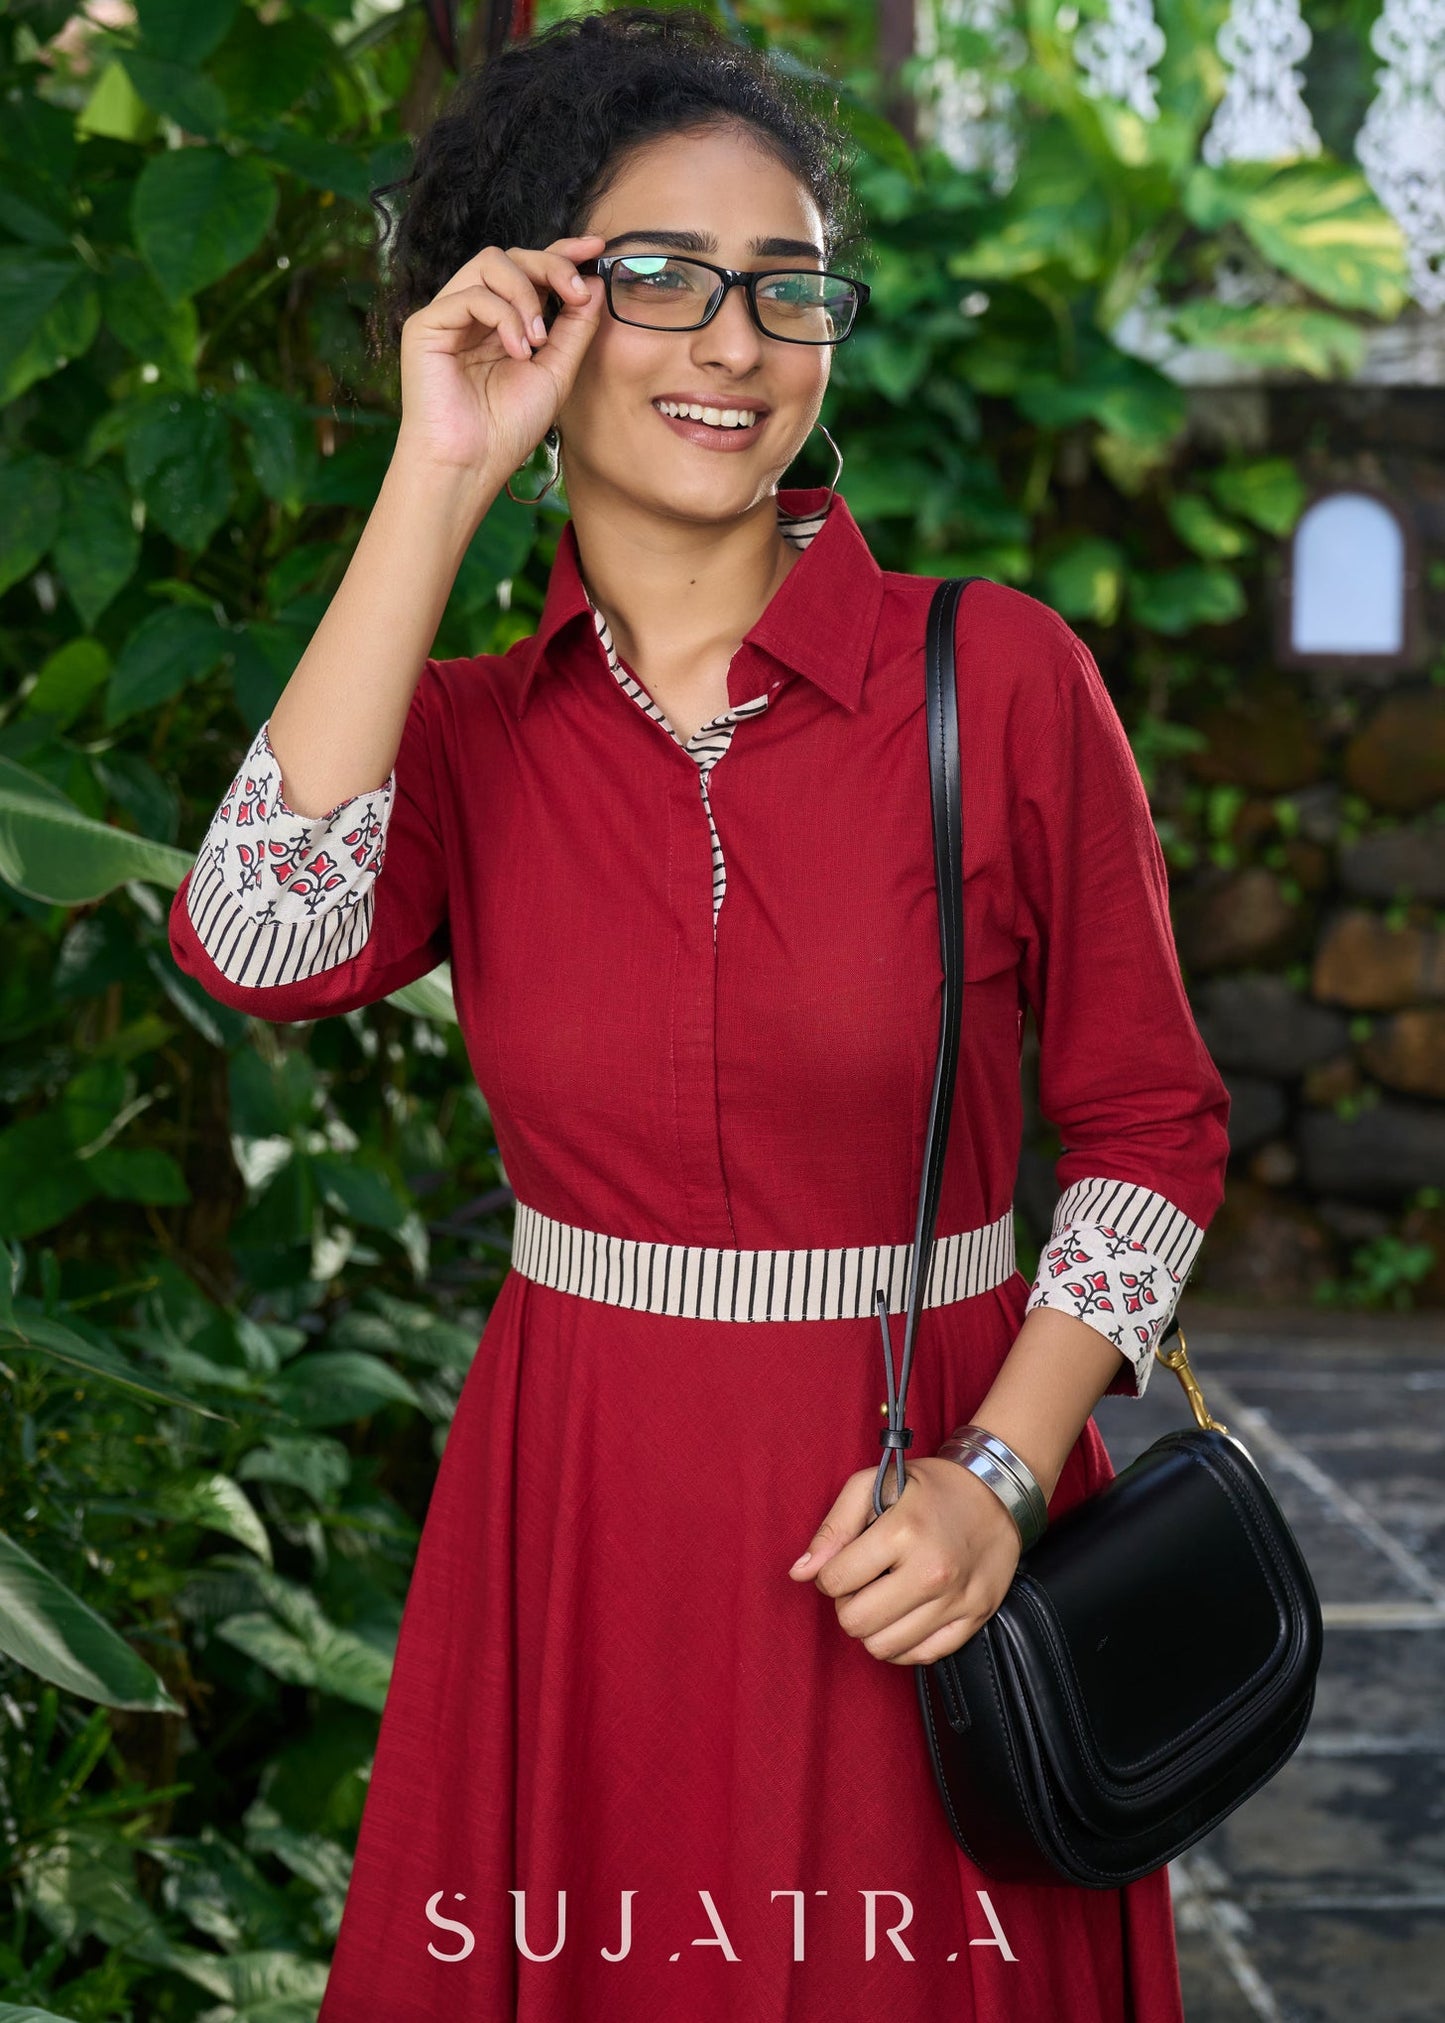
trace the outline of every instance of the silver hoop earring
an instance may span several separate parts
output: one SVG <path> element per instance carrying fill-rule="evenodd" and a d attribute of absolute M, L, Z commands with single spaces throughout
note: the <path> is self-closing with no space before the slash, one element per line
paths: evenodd
<path fill-rule="evenodd" d="M 828 496 L 826 504 L 831 502 L 843 465 L 843 456 L 836 443 L 822 423 L 818 421 L 813 426 L 823 434 L 836 460 L 833 479 L 828 488 Z"/>
<path fill-rule="evenodd" d="M 529 505 L 539 503 L 557 482 L 560 472 L 560 436 L 554 426 L 548 430 L 543 440 L 548 452 L 550 470 L 548 478 L 541 491 L 532 498 L 523 498 L 514 492 L 510 479 L 506 482 L 505 491 L 515 502 Z"/>

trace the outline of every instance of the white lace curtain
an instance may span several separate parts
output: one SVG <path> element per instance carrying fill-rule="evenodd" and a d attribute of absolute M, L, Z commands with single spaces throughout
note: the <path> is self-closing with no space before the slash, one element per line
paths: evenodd
<path fill-rule="evenodd" d="M 1369 40 L 1384 66 L 1374 74 L 1375 96 L 1355 142 L 1358 161 L 1381 204 L 1399 223 L 1407 244 L 1414 297 L 1428 311 L 1445 310 L 1445 0 L 1383 0 Z M 923 110 L 925 130 L 958 167 L 986 174 L 1000 194 L 1015 180 L 1019 148 L 1015 93 L 1010 78 L 1026 51 L 1013 0 L 919 0 L 918 53 L 933 59 Z M 1232 0 L 1216 44 L 1226 75 L 1226 89 L 1201 144 L 1205 162 L 1280 161 L 1318 155 L 1321 145 L 1306 103 L 1301 66 L 1312 42 L 1300 0 Z M 1074 33 L 1074 52 L 1086 93 L 1124 105 L 1145 122 L 1158 118 L 1157 68 L 1167 49 L 1151 0 L 1106 0 L 1104 11 L 1080 23 L 1076 6 L 1058 8 L 1058 25 Z M 957 28 L 973 32 L 970 48 L 985 37 L 989 63 L 957 62 L 949 53 L 950 35 Z"/>

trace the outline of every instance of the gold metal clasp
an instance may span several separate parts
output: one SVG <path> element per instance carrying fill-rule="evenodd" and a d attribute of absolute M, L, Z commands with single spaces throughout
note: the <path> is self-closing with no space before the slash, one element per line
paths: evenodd
<path fill-rule="evenodd" d="M 1189 1363 L 1187 1347 L 1181 1327 L 1177 1330 L 1178 1346 L 1168 1351 L 1156 1345 L 1155 1354 L 1163 1364 L 1176 1374 L 1184 1390 L 1197 1425 L 1202 1430 L 1218 1430 L 1227 1434 L 1229 1429 L 1210 1414 L 1197 1379 Z"/>

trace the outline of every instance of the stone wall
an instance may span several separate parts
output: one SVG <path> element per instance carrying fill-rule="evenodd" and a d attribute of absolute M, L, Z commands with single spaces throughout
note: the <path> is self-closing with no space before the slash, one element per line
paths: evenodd
<path fill-rule="evenodd" d="M 1225 1203 L 1212 1225 L 1189 1284 L 1214 1299 L 1294 1304 L 1318 1299 L 1321 1288 L 1383 1271 L 1380 1304 L 1393 1304 L 1389 1240 L 1434 1247 L 1434 1264 L 1406 1297 L 1415 1306 L 1445 1306 L 1445 419 L 1445 392 L 1313 387 L 1198 392 L 1193 440 L 1206 455 L 1223 445 L 1294 458 L 1307 481 L 1383 483 L 1413 514 L 1423 560 L 1427 649 L 1422 665 L 1405 672 L 1280 669 L 1273 663 L 1273 559 L 1269 557 L 1247 614 L 1220 643 L 1237 673 L 1224 695 L 1188 716 L 1209 742 L 1155 787 L 1154 804 L 1177 832 L 1198 821 L 1199 788 L 1223 788 L 1228 866 L 1208 861 L 1173 880 L 1175 932 L 1197 1022 L 1232 1094 L 1231 1159 Z M 1038 1235 L 1049 1226 L 1055 1141 L 1035 1111 L 1018 1194 L 1024 1222 Z M 1036 1106 L 1032 1066 L 1025 1085 Z"/>

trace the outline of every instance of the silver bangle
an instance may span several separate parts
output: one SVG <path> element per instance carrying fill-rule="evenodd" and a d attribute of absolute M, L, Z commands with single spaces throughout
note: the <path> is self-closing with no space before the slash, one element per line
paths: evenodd
<path fill-rule="evenodd" d="M 1047 1503 L 1040 1485 L 1026 1463 L 1006 1443 L 981 1428 L 969 1425 L 957 1428 L 938 1449 L 940 1457 L 950 1459 L 974 1473 L 994 1491 L 1009 1510 L 1021 1535 L 1022 1550 L 1028 1550 L 1043 1534 L 1047 1526 Z"/>
<path fill-rule="evenodd" d="M 1041 1486 L 1026 1462 L 1001 1438 L 971 1423 L 955 1429 L 944 1444 L 945 1449 L 958 1443 L 968 1450 L 984 1452 L 1015 1479 L 1031 1509 L 1037 1529 L 1041 1533 L 1047 1523 L 1047 1500 Z"/>

